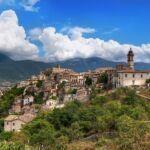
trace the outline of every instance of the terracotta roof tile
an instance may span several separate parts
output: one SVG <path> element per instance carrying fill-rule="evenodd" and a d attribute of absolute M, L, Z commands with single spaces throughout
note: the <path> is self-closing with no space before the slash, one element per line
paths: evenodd
<path fill-rule="evenodd" d="M 18 119 L 18 116 L 16 115 L 10 115 L 4 119 L 7 121 L 12 121 Z"/>
<path fill-rule="evenodd" d="M 20 116 L 19 115 L 19 119 L 24 122 L 27 123 L 31 121 L 35 118 L 35 115 L 31 114 L 25 114 Z"/>
<path fill-rule="evenodd" d="M 27 123 L 31 121 L 35 118 L 35 115 L 31 114 L 25 114 L 20 116 L 14 115 L 9 115 L 6 119 L 5 117 L 5 121 L 11 121 L 19 119 L 20 120 L 26 123 Z"/>

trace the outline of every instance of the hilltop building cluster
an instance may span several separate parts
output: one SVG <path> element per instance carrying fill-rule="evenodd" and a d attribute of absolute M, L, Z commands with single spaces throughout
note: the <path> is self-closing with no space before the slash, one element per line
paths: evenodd
<path fill-rule="evenodd" d="M 98 68 L 94 71 L 90 71 L 81 73 L 76 72 L 71 69 L 66 68 L 62 68 L 58 65 L 43 72 L 36 76 L 32 76 L 31 79 L 26 80 L 21 82 L 17 84 L 17 88 L 23 88 L 24 92 L 20 95 L 15 98 L 12 107 L 9 111 L 10 115 L 5 119 L 4 127 L 5 131 L 20 131 L 22 125 L 29 122 L 34 119 L 38 111 L 45 111 L 51 109 L 64 107 L 65 103 L 71 101 L 75 99 L 81 102 L 85 102 L 89 100 L 91 92 L 93 87 L 97 89 L 103 88 L 104 84 L 100 82 L 100 79 L 103 74 L 107 75 L 107 84 L 111 85 L 113 89 L 114 88 L 130 86 L 146 86 L 146 80 L 150 78 L 150 71 L 143 71 L 135 70 L 134 63 L 134 54 L 131 48 L 127 55 L 127 66 L 120 64 L 117 65 L 116 68 Z M 91 84 L 87 85 L 87 78 L 91 80 Z M 18 114 L 20 115 L 13 115 Z"/>

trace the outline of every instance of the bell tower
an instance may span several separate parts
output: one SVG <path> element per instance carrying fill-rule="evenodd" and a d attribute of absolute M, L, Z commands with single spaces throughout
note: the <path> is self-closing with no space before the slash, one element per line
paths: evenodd
<path fill-rule="evenodd" d="M 134 70 L 134 61 L 133 57 L 134 59 L 134 54 L 131 48 L 130 49 L 127 55 L 128 67 L 129 68 Z"/>

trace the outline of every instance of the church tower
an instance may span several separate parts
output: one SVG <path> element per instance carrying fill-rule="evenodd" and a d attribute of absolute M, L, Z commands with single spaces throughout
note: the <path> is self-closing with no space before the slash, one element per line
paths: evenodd
<path fill-rule="evenodd" d="M 133 60 L 134 54 L 131 48 L 130 49 L 127 56 L 128 65 L 128 69 L 129 68 L 134 70 L 134 58 Z"/>

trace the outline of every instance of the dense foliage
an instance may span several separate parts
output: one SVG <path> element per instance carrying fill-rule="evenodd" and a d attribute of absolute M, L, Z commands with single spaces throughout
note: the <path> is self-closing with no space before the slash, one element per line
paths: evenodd
<path fill-rule="evenodd" d="M 44 94 L 45 93 L 41 92 L 37 95 L 34 95 L 34 103 L 37 104 L 42 104 L 43 102 L 43 98 Z"/>
<path fill-rule="evenodd" d="M 92 78 L 88 77 L 86 77 L 85 83 L 87 86 L 91 86 L 92 84 Z"/>
<path fill-rule="evenodd" d="M 134 150 L 141 149 L 148 150 L 150 145 L 149 140 L 150 134 L 150 126 L 148 121 L 150 118 L 150 103 L 144 99 L 137 96 L 134 90 L 129 89 L 125 88 L 121 88 L 116 90 L 115 92 L 109 95 L 105 96 L 93 96 L 89 103 L 83 104 L 77 101 L 71 102 L 67 104 L 64 108 L 60 109 L 54 109 L 53 111 L 43 112 L 39 113 L 37 118 L 30 123 L 24 126 L 23 130 L 16 135 L 12 135 L 4 134 L 6 138 L 2 139 L 9 142 L 10 140 L 24 144 L 24 143 L 34 147 L 36 149 L 48 150 L 52 149 L 57 150 L 63 150 L 67 149 L 69 143 L 73 143 L 76 141 L 83 141 L 87 139 L 91 140 L 92 138 L 96 142 L 95 146 L 100 148 L 105 147 L 109 150 Z M 16 138 L 20 136 L 18 134 L 20 134 L 21 138 Z M 8 136 L 11 136 L 8 141 Z M 19 140 L 22 139 L 22 141 Z"/>
<path fill-rule="evenodd" d="M 39 80 L 36 85 L 38 88 L 41 88 L 43 84 L 43 81 Z"/>
<path fill-rule="evenodd" d="M 1 118 L 6 116 L 7 114 L 8 116 L 8 112 L 12 105 L 14 101 L 14 98 L 17 96 L 21 95 L 23 93 L 24 89 L 22 88 L 17 88 L 16 86 L 11 89 L 5 92 L 3 96 L 1 97 L 0 104 L 0 116 Z"/>
<path fill-rule="evenodd" d="M 99 96 L 95 96 L 88 104 L 82 104 L 77 101 L 72 102 L 67 104 L 64 108 L 60 109 L 56 109 L 51 112 L 41 113 L 35 120 L 24 127 L 23 131 L 27 136 L 30 140 L 30 145 L 38 145 L 40 144 L 47 149 L 54 145 L 55 142 L 58 148 L 58 145 L 57 141 L 61 139 L 67 141 L 66 143 L 75 141 L 89 137 L 92 135 L 99 135 L 99 144 L 102 136 L 105 141 L 101 146 L 106 145 L 108 140 L 111 144 L 116 145 L 115 149 L 122 149 L 129 150 L 138 147 L 142 147 L 143 145 L 146 134 L 149 134 L 149 126 L 146 121 L 150 119 L 150 103 L 142 99 L 137 96 L 134 90 L 123 89 L 119 89 L 111 95 L 103 97 Z M 42 133 L 42 137 L 38 136 Z M 119 100 L 114 100 L 117 98 Z"/>
<path fill-rule="evenodd" d="M 98 79 L 98 83 L 100 83 L 107 84 L 108 82 L 108 74 L 104 73 L 103 74 L 102 73 Z"/>

